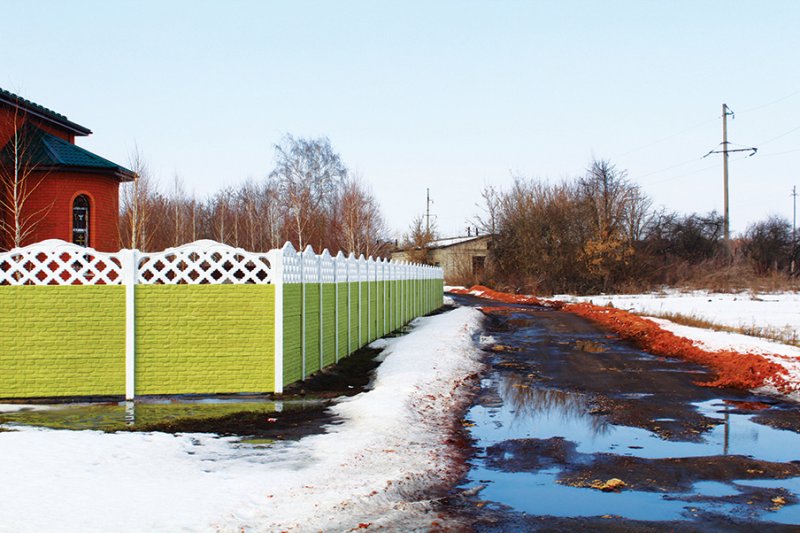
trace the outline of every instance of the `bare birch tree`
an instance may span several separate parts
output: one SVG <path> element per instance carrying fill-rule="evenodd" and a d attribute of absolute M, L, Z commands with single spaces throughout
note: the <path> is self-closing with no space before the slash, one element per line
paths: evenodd
<path fill-rule="evenodd" d="M 52 207 L 52 202 L 37 209 L 31 209 L 30 200 L 46 176 L 46 172 L 39 168 L 34 158 L 33 127 L 25 123 L 25 112 L 16 107 L 8 116 L 8 124 L 3 128 L 11 132 L 11 136 L 0 155 L 0 207 L 5 214 L 0 220 L 0 234 L 4 235 L 7 242 L 14 248 L 21 247 L 28 237 L 30 237 L 39 221 Z"/>
<path fill-rule="evenodd" d="M 134 180 L 123 185 L 120 197 L 120 209 L 121 213 L 120 228 L 120 240 L 123 246 L 132 249 L 148 250 L 149 240 L 148 231 L 150 199 L 154 192 L 149 167 L 137 145 L 135 146 L 129 157 L 129 166 L 134 174 Z"/>
<path fill-rule="evenodd" d="M 280 144 L 275 145 L 276 166 L 269 176 L 276 181 L 292 227 L 291 237 L 301 249 L 310 241 L 312 226 L 315 221 L 319 221 L 320 212 L 332 206 L 336 190 L 347 176 L 347 170 L 340 157 L 333 149 L 329 140 L 325 137 L 314 139 L 296 138 L 287 134 Z M 317 232 L 317 246 L 321 245 L 320 232 L 325 228 L 315 228 Z"/>

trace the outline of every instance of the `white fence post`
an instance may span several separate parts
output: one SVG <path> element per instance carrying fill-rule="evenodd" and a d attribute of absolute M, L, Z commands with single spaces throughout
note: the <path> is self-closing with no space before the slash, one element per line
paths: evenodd
<path fill-rule="evenodd" d="M 135 335 L 136 331 L 135 322 L 135 287 L 137 282 L 138 270 L 137 250 L 126 250 L 120 250 L 122 273 L 122 282 L 125 286 L 125 371 L 125 399 L 131 401 L 135 399 Z"/>
<path fill-rule="evenodd" d="M 370 342 L 371 338 L 372 331 L 372 314 L 371 295 L 372 293 L 370 269 L 371 270 L 372 257 L 370 256 L 367 260 L 366 264 L 367 294 L 367 329 L 366 342 Z"/>
<path fill-rule="evenodd" d="M 300 251 L 300 273 L 301 295 L 301 379 L 305 381 L 306 373 L 306 315 L 305 317 L 306 305 L 305 266 L 305 251 Z"/>
<path fill-rule="evenodd" d="M 363 260 L 364 258 L 362 253 L 358 259 L 356 264 L 357 266 L 358 294 L 358 340 L 357 344 L 359 349 L 362 345 L 363 302 L 362 294 Z"/>
<path fill-rule="evenodd" d="M 324 334 L 323 321 L 324 317 L 323 308 L 323 294 L 322 271 L 322 266 L 323 256 L 328 255 L 327 249 L 324 249 L 322 255 L 316 256 L 317 264 L 317 271 L 319 295 L 319 370 L 321 371 L 324 366 L 324 359 L 323 355 L 324 345 Z"/>
<path fill-rule="evenodd" d="M 386 288 L 386 259 L 381 259 L 381 277 L 382 283 L 383 299 L 382 303 L 383 311 L 382 315 L 383 319 L 382 334 L 385 335 L 387 334 L 387 318 L 386 314 L 387 310 L 386 297 L 387 293 Z"/>
<path fill-rule="evenodd" d="M 340 322 L 341 318 L 339 309 L 340 305 L 339 293 L 340 285 L 340 266 L 344 258 L 343 252 L 339 251 L 334 259 L 334 265 L 333 270 L 334 274 L 335 302 L 334 320 L 335 326 L 335 360 L 338 364 L 339 359 L 340 345 Z"/>
<path fill-rule="evenodd" d="M 283 264 L 284 248 L 271 250 L 267 253 L 272 271 L 272 281 L 274 288 L 274 387 L 274 392 L 279 394 L 283 393 L 283 331 L 284 327 L 283 298 L 284 272 Z"/>
<path fill-rule="evenodd" d="M 347 348 L 347 356 L 352 352 L 352 298 L 351 283 L 354 274 L 351 265 L 354 260 L 353 252 L 351 252 L 347 259 L 347 299 L 348 305 L 347 328 L 347 337 L 348 341 Z"/>

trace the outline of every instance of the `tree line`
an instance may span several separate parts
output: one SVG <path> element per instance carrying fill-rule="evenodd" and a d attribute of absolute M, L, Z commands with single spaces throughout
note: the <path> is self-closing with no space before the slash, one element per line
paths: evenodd
<path fill-rule="evenodd" d="M 696 281 L 702 285 L 743 281 L 753 276 L 786 275 L 795 272 L 791 261 L 798 258 L 797 242 L 793 242 L 791 223 L 775 215 L 749 226 L 742 236 L 728 244 L 724 242 L 722 216 L 715 212 L 684 214 L 653 208 L 653 202 L 625 173 L 607 160 L 594 160 L 581 178 L 553 183 L 518 177 L 507 191 L 488 186 L 483 192 L 483 212 L 477 219 L 485 231 L 493 234 L 490 266 L 483 281 L 511 289 L 548 293 L 587 293 L 649 289 L 659 285 L 673 285 Z"/>
<path fill-rule="evenodd" d="M 299 250 L 310 244 L 318 252 L 326 248 L 335 254 L 339 250 L 372 256 L 383 256 L 388 253 L 387 228 L 379 204 L 368 186 L 348 169 L 327 138 L 297 138 L 288 134 L 275 147 L 275 166 L 263 179 L 246 181 L 235 187 L 227 187 L 200 201 L 187 193 L 177 176 L 168 191 L 159 190 L 140 151 L 135 149 L 128 163 L 139 178 L 123 187 L 120 205 L 120 237 L 122 246 L 147 251 L 156 251 L 201 239 L 210 239 L 252 251 L 264 251 L 282 246 L 288 240 Z"/>

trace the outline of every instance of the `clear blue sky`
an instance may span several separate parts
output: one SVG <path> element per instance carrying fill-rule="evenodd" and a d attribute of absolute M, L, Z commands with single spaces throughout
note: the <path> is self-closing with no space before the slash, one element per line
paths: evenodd
<path fill-rule="evenodd" d="M 219 1 L 5 1 L 0 51 L 0 86 L 62 113 L 95 132 L 78 144 L 122 164 L 137 143 L 165 188 L 176 174 L 200 197 L 248 178 L 263 178 L 273 166 L 273 146 L 286 132 L 299 136 L 327 135 L 349 166 L 365 178 L 382 205 L 391 228 L 401 233 L 425 207 L 425 187 L 430 187 L 441 233 L 450 235 L 462 232 L 485 185 L 509 186 L 512 174 L 555 180 L 582 174 L 592 157 L 609 158 L 644 188 L 657 205 L 686 212 L 722 209 L 721 155 L 700 159 L 721 141 L 720 105 L 725 101 L 737 114 L 729 124 L 729 141 L 761 149 L 753 158 L 730 157 L 732 229 L 742 231 L 748 223 L 775 212 L 791 219 L 791 187 L 800 183 L 800 77 L 800 1 L 575 1 L 529 2 Z"/>

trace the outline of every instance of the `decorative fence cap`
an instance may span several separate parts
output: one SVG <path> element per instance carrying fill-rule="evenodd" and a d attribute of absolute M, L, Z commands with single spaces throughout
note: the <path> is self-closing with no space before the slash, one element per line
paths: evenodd
<path fill-rule="evenodd" d="M 383 258 L 356 256 L 352 252 L 346 255 L 340 250 L 333 258 L 327 248 L 317 255 L 309 244 L 303 253 L 298 253 L 289 241 L 281 249 L 263 253 L 254 253 L 211 240 L 202 240 L 154 253 L 142 253 L 135 250 L 125 250 L 115 253 L 100 252 L 59 240 L 48 240 L 0 254 L 0 285 L 89 285 L 100 284 L 117 285 L 130 282 L 141 284 L 234 284 L 257 283 L 345 282 L 435 278 L 442 277 L 442 268 L 391 261 Z M 280 279 L 275 279 L 272 259 L 282 265 Z M 135 272 L 126 272 L 135 259 Z"/>
<path fill-rule="evenodd" d="M 16 248 L 0 254 L 0 285 L 118 285 L 122 283 L 122 263 L 118 254 L 99 252 L 91 248 L 81 247 L 62 240 L 51 239 L 20 248 Z"/>
<path fill-rule="evenodd" d="M 258 284 L 273 283 L 272 270 L 267 254 L 253 253 L 210 240 L 200 240 L 156 253 L 141 253 L 137 263 L 137 283 L 144 284 Z"/>

